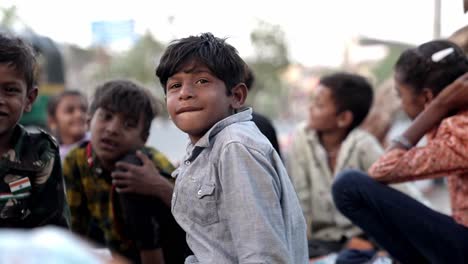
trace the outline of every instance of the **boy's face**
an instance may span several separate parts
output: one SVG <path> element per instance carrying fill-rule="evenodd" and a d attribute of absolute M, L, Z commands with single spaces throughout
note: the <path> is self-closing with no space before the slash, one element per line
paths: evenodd
<path fill-rule="evenodd" d="M 320 132 L 324 132 L 334 130 L 338 128 L 338 110 L 334 101 L 333 96 L 329 88 L 319 84 L 316 94 L 311 103 L 309 109 L 309 118 L 308 122 L 310 128 Z"/>
<path fill-rule="evenodd" d="M 12 131 L 24 112 L 29 112 L 37 95 L 37 88 L 34 88 L 28 91 L 26 83 L 23 76 L 17 72 L 14 68 L 6 64 L 0 64 L 0 137 L 4 137 L 8 133 Z"/>
<path fill-rule="evenodd" d="M 227 89 L 224 82 L 216 77 L 207 67 L 201 64 L 191 62 L 184 65 L 181 70 L 169 78 L 166 85 L 167 97 L 167 110 L 173 121 L 177 127 L 189 135 L 192 143 L 196 142 L 216 123 L 232 114 L 234 110 L 240 108 L 244 103 L 247 92 L 245 85 L 241 84 L 232 89 L 232 95 L 227 95 Z"/>
<path fill-rule="evenodd" d="M 91 142 L 94 150 L 99 161 L 105 169 L 111 170 L 114 168 L 115 162 L 128 152 L 144 146 L 146 139 L 143 135 L 143 117 L 141 113 L 139 120 L 129 118 L 122 113 L 114 112 L 104 108 L 98 108 L 92 117 L 90 126 L 91 134 Z"/>

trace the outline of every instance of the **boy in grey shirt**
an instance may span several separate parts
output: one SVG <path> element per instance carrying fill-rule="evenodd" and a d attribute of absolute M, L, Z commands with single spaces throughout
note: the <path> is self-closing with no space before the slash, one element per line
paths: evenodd
<path fill-rule="evenodd" d="M 305 221 L 294 190 L 284 167 L 277 153 L 251 120 L 252 109 L 243 107 L 247 94 L 247 88 L 243 82 L 245 74 L 243 61 L 232 46 L 208 33 L 197 36 L 192 36 L 177 40 L 169 45 L 162 57 L 156 73 L 165 91 L 168 112 L 176 126 L 189 135 L 190 141 L 186 155 L 181 165 L 173 174 L 176 179 L 172 200 L 172 212 L 179 225 L 187 232 L 187 241 L 194 254 L 186 259 L 186 263 L 308 263 Z"/>

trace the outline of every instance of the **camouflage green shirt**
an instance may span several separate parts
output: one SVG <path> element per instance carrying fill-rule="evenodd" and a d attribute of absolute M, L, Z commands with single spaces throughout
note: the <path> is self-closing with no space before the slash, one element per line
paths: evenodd
<path fill-rule="evenodd" d="M 123 220 L 116 207 L 116 192 L 113 187 L 110 172 L 106 171 L 101 168 L 90 143 L 85 142 L 67 154 L 64 160 L 63 167 L 63 171 L 67 188 L 67 197 L 71 212 L 71 223 L 72 231 L 90 239 L 132 259 L 138 254 L 138 250 L 135 241 L 130 241 L 122 231 L 123 226 L 122 224 Z M 175 168 L 162 153 L 153 148 L 145 147 L 143 151 L 149 154 L 156 168 L 158 168 L 162 175 L 169 175 Z M 159 243 L 156 230 L 148 230 L 148 232 L 154 232 L 154 238 L 153 245 L 146 245 L 150 248 L 157 248 Z"/>
<path fill-rule="evenodd" d="M 69 228 L 69 225 L 67 217 L 68 209 L 66 202 L 60 158 L 58 151 L 58 146 L 54 139 L 44 131 L 40 130 L 33 132 L 28 132 L 22 126 L 17 125 L 13 134 L 13 148 L 9 150 L 0 157 L 0 227 L 8 227 L 31 228 L 50 224 Z"/>

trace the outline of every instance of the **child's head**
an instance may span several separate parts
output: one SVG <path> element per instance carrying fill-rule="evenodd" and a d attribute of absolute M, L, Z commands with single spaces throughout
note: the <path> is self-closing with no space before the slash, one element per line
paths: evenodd
<path fill-rule="evenodd" d="M 86 117 L 88 104 L 85 96 L 78 91 L 72 90 L 67 90 L 51 98 L 48 103 L 48 126 L 58 138 L 61 143 L 66 144 L 71 144 L 79 141 L 85 136 L 87 129 L 87 121 Z"/>
<path fill-rule="evenodd" d="M 326 132 L 341 129 L 348 132 L 360 125 L 367 115 L 372 104 L 373 98 L 373 91 L 371 86 L 367 80 L 363 77 L 355 74 L 343 73 L 335 73 L 321 78 L 316 94 L 310 108 L 309 123 L 311 128 L 320 132 Z"/>
<path fill-rule="evenodd" d="M 35 86 L 35 72 L 36 62 L 33 50 L 30 46 L 24 43 L 21 39 L 14 37 L 10 37 L 0 34 L 0 138 L 15 127 L 24 112 L 29 112 L 37 95 L 37 89 Z"/>
<path fill-rule="evenodd" d="M 222 39 L 215 37 L 208 32 L 199 36 L 192 36 L 174 41 L 168 47 L 164 53 L 156 70 L 156 74 L 160 81 L 166 94 L 167 109 L 172 119 L 178 128 L 189 134 L 192 142 L 197 141 L 202 136 L 217 122 L 230 115 L 243 106 L 247 93 L 247 89 L 244 83 L 244 62 L 238 54 L 235 48 L 228 44 Z"/>
<path fill-rule="evenodd" d="M 91 137 L 91 142 L 98 159 L 102 162 L 104 167 L 113 168 L 115 162 L 124 155 L 130 151 L 143 147 L 149 135 L 150 131 L 151 123 L 156 114 L 154 108 L 154 101 L 150 93 L 140 86 L 133 82 L 125 80 L 113 80 L 105 83 L 98 87 L 95 93 L 89 109 Z"/>
<path fill-rule="evenodd" d="M 174 41 L 169 45 L 164 53 L 156 70 L 156 74 L 159 78 L 165 93 L 167 93 L 167 85 L 168 79 L 188 66 L 203 66 L 210 70 L 213 75 L 224 83 L 229 94 L 231 89 L 243 81 L 244 75 L 244 62 L 238 54 L 236 49 L 225 41 L 225 39 L 221 39 L 214 36 L 210 33 L 205 33 L 198 36 L 192 36 Z"/>
<path fill-rule="evenodd" d="M 435 40 L 423 44 L 415 48 L 409 49 L 402 53 L 396 63 L 394 69 L 394 78 L 397 91 L 402 100 L 402 104 L 403 108 L 410 118 L 415 118 L 434 97 L 443 89 L 464 73 L 468 71 L 468 60 L 461 49 L 455 44 L 449 41 L 443 40 Z"/>

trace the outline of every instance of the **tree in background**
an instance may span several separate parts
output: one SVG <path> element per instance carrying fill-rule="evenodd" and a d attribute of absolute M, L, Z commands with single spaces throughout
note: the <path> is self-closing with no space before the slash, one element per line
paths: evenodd
<path fill-rule="evenodd" d="M 96 74 L 96 79 L 100 80 L 104 80 L 112 78 L 130 78 L 138 81 L 145 85 L 154 85 L 155 81 L 155 75 L 154 70 L 161 54 L 165 46 L 165 45 L 154 38 L 150 32 L 147 32 L 139 38 L 135 44 L 126 52 L 111 57 L 110 61 L 107 61 L 107 65 L 103 65 L 103 69 Z"/>
<path fill-rule="evenodd" d="M 263 21 L 259 21 L 257 27 L 251 32 L 250 37 L 254 51 L 253 57 L 246 60 L 249 66 L 253 71 L 256 77 L 254 88 L 249 92 L 248 103 L 256 108 L 256 110 L 270 117 L 277 117 L 285 108 L 277 106 L 287 106 L 287 91 L 285 86 L 280 77 L 282 72 L 289 64 L 288 48 L 285 39 L 285 34 L 279 25 L 273 25 Z"/>

